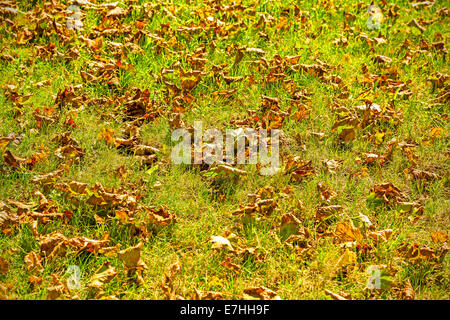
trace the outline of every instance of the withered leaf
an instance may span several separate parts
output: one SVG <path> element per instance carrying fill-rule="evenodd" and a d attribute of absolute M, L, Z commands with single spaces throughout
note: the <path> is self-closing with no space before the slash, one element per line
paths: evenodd
<path fill-rule="evenodd" d="M 372 239 L 376 241 L 374 242 L 385 242 L 391 238 L 393 231 L 392 229 L 384 229 L 386 230 L 376 231 L 371 231 L 367 233 L 367 236 Z"/>
<path fill-rule="evenodd" d="M 11 264 L 10 262 L 5 259 L 1 257 L 0 258 L 0 274 L 6 275 L 8 272 L 9 268 Z"/>
<path fill-rule="evenodd" d="M 290 235 L 295 234 L 298 232 L 301 225 L 301 221 L 291 213 L 288 213 L 283 215 L 281 219 L 280 232 L 283 238 L 288 238 Z"/>
<path fill-rule="evenodd" d="M 351 266 L 356 264 L 357 261 L 357 257 L 356 253 L 347 248 L 346 248 L 343 254 L 340 258 L 337 263 L 337 267 L 340 268 Z"/>
<path fill-rule="evenodd" d="M 7 206 L 1 201 L 0 202 L 0 229 L 3 233 L 8 234 L 10 233 L 10 228 L 18 224 L 19 222 L 19 217 Z"/>
<path fill-rule="evenodd" d="M 344 297 L 327 289 L 325 289 L 325 293 L 331 297 L 335 300 L 349 300 Z"/>
<path fill-rule="evenodd" d="M 88 286 L 93 288 L 100 289 L 106 283 L 110 282 L 118 273 L 115 267 L 110 266 L 110 262 L 106 261 L 105 263 L 96 270 L 94 274 L 89 281 Z"/>
<path fill-rule="evenodd" d="M 359 229 L 350 225 L 350 224 L 343 222 L 338 222 L 336 226 L 335 233 L 336 239 L 341 243 L 346 242 L 361 241 L 363 238 L 363 236 Z"/>
<path fill-rule="evenodd" d="M 333 199 L 337 197 L 337 193 L 335 191 L 334 192 L 330 186 L 328 186 L 321 182 L 320 181 L 317 185 L 317 189 L 319 193 L 321 200 L 325 202 L 329 202 L 333 200 Z"/>
<path fill-rule="evenodd" d="M 414 288 L 413 288 L 409 279 L 407 279 L 407 280 L 404 284 L 403 291 L 402 289 L 401 296 L 403 300 L 413 300 L 415 299 L 415 295 Z"/>
<path fill-rule="evenodd" d="M 333 159 L 329 159 L 331 160 L 323 160 L 323 163 L 327 171 L 331 173 L 336 173 L 338 169 L 342 166 L 343 162 L 343 160 Z"/>
<path fill-rule="evenodd" d="M 222 77 L 223 79 L 226 83 L 228 85 L 235 82 L 239 82 L 243 80 L 244 78 L 241 76 L 234 77 L 228 76 L 224 76 Z"/>
<path fill-rule="evenodd" d="M 177 222 L 177 218 L 176 215 L 162 206 L 162 207 L 158 208 L 154 207 L 142 207 L 142 210 L 146 212 L 144 220 L 147 224 L 157 229 L 158 230 L 162 228 Z"/>
<path fill-rule="evenodd" d="M 449 234 L 438 231 L 434 231 L 436 232 L 431 233 L 431 237 L 433 242 L 436 243 L 441 243 L 446 242 L 448 238 L 448 235 Z"/>
<path fill-rule="evenodd" d="M 234 249 L 229 240 L 221 236 L 211 236 L 210 240 L 208 241 L 212 243 L 212 248 L 221 250 L 219 249 L 225 248 L 231 251 L 235 250 Z"/>
<path fill-rule="evenodd" d="M 228 175 L 232 174 L 241 175 L 246 175 L 247 173 L 246 171 L 235 168 L 228 165 L 219 165 L 211 169 L 218 173 L 222 172 L 222 171 L 226 173 Z"/>
<path fill-rule="evenodd" d="M 331 205 L 327 206 L 324 206 L 317 208 L 316 213 L 316 219 L 319 220 L 319 221 L 331 216 L 341 213 L 343 211 L 344 207 L 339 205 Z"/>
<path fill-rule="evenodd" d="M 127 268 L 137 268 L 139 263 L 141 262 L 141 252 L 143 244 L 141 241 L 138 245 L 122 250 L 117 253 L 117 257 L 122 261 Z"/>
<path fill-rule="evenodd" d="M 34 251 L 30 251 L 24 258 L 24 261 L 26 265 L 27 271 L 30 272 L 34 270 L 37 270 L 38 272 L 42 272 L 44 269 L 41 263 L 41 259 Z"/>
<path fill-rule="evenodd" d="M 392 59 L 386 56 L 378 55 L 377 55 L 373 57 L 373 61 L 377 63 L 388 64 L 392 62 Z"/>
<path fill-rule="evenodd" d="M 223 296 L 222 293 L 218 292 L 210 291 L 205 291 L 194 288 L 194 293 L 192 297 L 192 300 L 223 300 Z"/>
<path fill-rule="evenodd" d="M 258 287 L 251 287 L 244 289 L 244 293 L 251 296 L 257 297 L 263 300 L 281 300 L 281 299 L 276 292 L 266 287 L 262 286 Z"/>
<path fill-rule="evenodd" d="M 232 271 L 236 273 L 236 274 L 240 272 L 241 266 L 232 262 L 230 257 L 227 257 L 223 262 L 222 260 L 221 265 Z"/>
<path fill-rule="evenodd" d="M 382 199 L 386 204 L 390 204 L 397 203 L 401 201 L 405 198 L 401 191 L 390 182 L 386 183 L 384 183 L 379 185 L 375 185 L 375 186 L 371 188 L 371 193 L 375 199 Z"/>

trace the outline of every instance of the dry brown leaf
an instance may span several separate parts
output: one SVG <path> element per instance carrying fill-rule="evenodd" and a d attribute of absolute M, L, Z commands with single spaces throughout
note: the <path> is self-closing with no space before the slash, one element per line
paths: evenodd
<path fill-rule="evenodd" d="M 387 64 L 388 64 L 392 62 L 392 59 L 386 56 L 379 55 L 375 55 L 377 56 L 374 56 L 372 60 L 376 63 Z"/>
<path fill-rule="evenodd" d="M 92 288 L 99 289 L 101 289 L 104 284 L 110 282 L 118 273 L 115 267 L 110 266 L 110 263 L 111 262 L 107 261 L 95 271 L 94 274 L 89 281 L 88 286 Z"/>
<path fill-rule="evenodd" d="M 240 273 L 241 266 L 232 262 L 230 257 L 228 257 L 223 261 L 222 260 L 221 265 L 234 272 L 237 274 Z"/>
<path fill-rule="evenodd" d="M 348 143 L 356 138 L 356 130 L 353 128 L 346 128 L 342 130 L 339 135 L 339 141 L 343 143 Z"/>
<path fill-rule="evenodd" d="M 116 141 L 114 131 L 114 129 L 106 128 L 105 128 L 98 134 L 97 139 L 100 140 L 105 140 L 108 145 L 112 146 L 116 146 Z"/>
<path fill-rule="evenodd" d="M 8 272 L 9 268 L 11 264 L 10 262 L 5 259 L 1 257 L 0 258 L 0 274 L 6 275 Z"/>
<path fill-rule="evenodd" d="M 141 257 L 141 252 L 143 244 L 143 242 L 141 242 L 136 246 L 127 248 L 127 249 L 122 250 L 117 253 L 117 257 L 122 261 L 127 268 L 136 268 L 138 265 L 140 261 Z"/>
<path fill-rule="evenodd" d="M 32 286 L 33 288 L 37 286 L 40 286 L 43 282 L 43 281 L 42 277 L 34 276 L 36 275 L 32 275 L 28 277 L 28 281 Z"/>
<path fill-rule="evenodd" d="M 243 80 L 244 78 L 241 76 L 234 77 L 228 76 L 224 76 L 222 77 L 223 79 L 226 83 L 228 85 L 235 82 L 239 82 Z"/>
<path fill-rule="evenodd" d="M 68 288 L 67 288 L 66 284 L 61 281 L 56 274 L 51 274 L 52 278 L 51 286 L 47 287 L 48 299 L 51 300 L 55 300 L 59 298 L 65 298 L 68 296 L 69 292 Z"/>
<path fill-rule="evenodd" d="M 393 231 L 392 229 L 384 229 L 386 230 L 376 231 L 369 231 L 367 234 L 368 237 L 374 240 L 376 241 L 374 242 L 385 242 L 391 238 Z"/>
<path fill-rule="evenodd" d="M 151 226 L 157 230 L 175 223 L 177 222 L 176 214 L 166 209 L 163 205 L 159 208 L 153 207 L 142 207 L 141 209 L 146 212 L 144 219 L 145 223 Z"/>
<path fill-rule="evenodd" d="M 18 299 L 13 297 L 16 295 L 10 293 L 10 292 L 13 288 L 13 284 L 11 283 L 1 283 L 0 281 L 0 300 L 5 300 L 14 299 Z"/>
<path fill-rule="evenodd" d="M 221 236 L 211 236 L 210 240 L 208 241 L 212 243 L 212 248 L 215 249 L 221 250 L 222 248 L 226 248 L 230 250 L 231 251 L 235 250 L 234 249 L 229 240 Z"/>
<path fill-rule="evenodd" d="M 11 228 L 19 223 L 19 217 L 7 206 L 1 201 L 0 202 L 0 231 L 1 231 L 5 234 L 11 234 Z"/>
<path fill-rule="evenodd" d="M 40 248 L 41 255 L 43 255 L 50 260 L 57 256 L 65 256 L 68 245 L 68 239 L 64 235 L 56 231 L 45 235 L 41 235 L 39 240 Z"/>
<path fill-rule="evenodd" d="M 327 206 L 324 206 L 317 208 L 316 213 L 316 220 L 322 220 L 328 217 L 333 216 L 342 212 L 344 208 L 343 206 L 337 205 L 331 205 Z"/>
<path fill-rule="evenodd" d="M 372 187 L 371 191 L 374 195 L 376 199 L 383 199 L 386 204 L 390 204 L 397 203 L 401 201 L 405 198 L 401 191 L 390 182 L 382 184 L 376 186 Z"/>
<path fill-rule="evenodd" d="M 317 187 L 320 197 L 323 202 L 330 202 L 338 196 L 338 195 L 335 191 L 334 192 L 330 186 L 328 186 L 321 182 L 320 181 L 317 185 Z"/>
<path fill-rule="evenodd" d="M 43 185 L 50 184 L 54 183 L 57 179 L 59 179 L 61 175 L 63 172 L 62 168 L 61 170 L 57 170 L 46 174 L 40 175 L 35 175 L 32 180 L 35 183 L 41 184 Z"/>
<path fill-rule="evenodd" d="M 347 248 L 346 248 L 343 255 L 340 258 L 337 263 L 337 267 L 340 268 L 351 266 L 356 264 L 357 260 L 357 256 L 356 253 Z"/>
<path fill-rule="evenodd" d="M 297 233 L 299 230 L 301 225 L 301 221 L 291 213 L 287 213 L 282 216 L 281 221 L 280 229 L 280 233 L 282 237 L 287 238 L 292 235 Z"/>
<path fill-rule="evenodd" d="M 431 233 L 431 237 L 433 242 L 436 243 L 441 243 L 446 242 L 448 238 L 448 235 L 449 234 L 438 231 L 434 231 L 436 232 Z"/>
<path fill-rule="evenodd" d="M 336 173 L 343 163 L 343 160 L 332 159 L 330 160 L 324 160 L 323 163 L 327 171 L 331 173 Z"/>
<path fill-rule="evenodd" d="M 231 174 L 242 175 L 246 175 L 247 173 L 246 171 L 242 170 L 226 165 L 219 165 L 214 168 L 213 167 L 214 172 L 220 173 L 222 171 L 229 175 Z"/>
<path fill-rule="evenodd" d="M 409 279 L 408 278 L 404 285 L 404 287 L 401 293 L 401 296 L 403 300 L 414 300 L 415 298 L 415 293 L 413 288 Z"/>
<path fill-rule="evenodd" d="M 10 150 L 6 150 L 4 154 L 4 159 L 7 164 L 10 165 L 15 168 L 19 168 L 26 160 L 26 159 L 15 156 L 14 156 Z"/>
<path fill-rule="evenodd" d="M 117 256 L 124 264 L 129 276 L 134 274 L 136 277 L 136 283 L 139 285 L 144 285 L 144 280 L 143 276 L 144 272 L 147 268 L 147 266 L 141 258 L 141 253 L 143 242 L 141 242 L 134 247 L 132 247 L 122 250 L 117 253 Z"/>
<path fill-rule="evenodd" d="M 263 300 L 281 300 L 281 299 L 276 292 L 266 287 L 262 286 L 258 287 L 252 287 L 244 289 L 244 293 L 251 296 L 257 297 Z"/>
<path fill-rule="evenodd" d="M 325 289 L 325 294 L 326 294 L 330 296 L 335 300 L 349 300 L 347 299 L 342 296 L 327 289 Z"/>

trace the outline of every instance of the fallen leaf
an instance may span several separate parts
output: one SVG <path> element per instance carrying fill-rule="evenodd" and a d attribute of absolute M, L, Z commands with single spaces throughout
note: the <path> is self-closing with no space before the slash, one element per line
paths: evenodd
<path fill-rule="evenodd" d="M 127 268 L 136 268 L 141 258 L 141 252 L 143 244 L 141 241 L 137 246 L 127 248 L 118 252 L 117 255 L 118 259 L 122 261 Z"/>
<path fill-rule="evenodd" d="M 341 243 L 345 242 L 360 241 L 363 239 L 363 236 L 358 228 L 354 227 L 347 223 L 343 222 L 338 222 L 336 226 L 335 233 L 337 240 Z"/>
<path fill-rule="evenodd" d="M 431 237 L 433 242 L 436 243 L 441 243 L 446 242 L 448 238 L 448 234 L 440 232 L 441 231 L 436 231 L 432 233 L 431 232 Z"/>
<path fill-rule="evenodd" d="M 325 293 L 331 297 L 335 300 L 349 300 L 347 299 L 342 296 L 327 289 L 325 289 Z"/>
<path fill-rule="evenodd" d="M 337 267 L 340 268 L 354 265 L 357 261 L 357 257 L 356 253 L 347 248 L 346 248 L 343 255 L 340 258 L 337 263 Z"/>
<path fill-rule="evenodd" d="M 391 238 L 393 231 L 392 229 L 384 229 L 386 230 L 376 231 L 371 231 L 367 233 L 367 236 L 372 239 L 376 241 L 374 242 L 385 242 Z"/>
<path fill-rule="evenodd" d="M 8 272 L 9 268 L 11 264 L 10 262 L 5 259 L 1 257 L 0 258 L 0 274 L 6 275 Z"/>
<path fill-rule="evenodd" d="M 404 287 L 401 293 L 401 296 L 403 300 L 414 300 L 415 298 L 415 293 L 413 288 L 409 279 L 408 278 L 404 285 Z"/>
<path fill-rule="evenodd" d="M 34 270 L 37 270 L 38 272 L 42 272 L 45 270 L 44 269 L 41 263 L 41 259 L 34 251 L 30 251 L 24 258 L 24 261 L 26 265 L 27 271 L 30 272 Z"/>
<path fill-rule="evenodd" d="M 194 293 L 192 297 L 192 300 L 223 300 L 223 297 L 222 293 L 218 292 L 210 291 L 197 290 L 199 289 L 194 288 Z"/>
<path fill-rule="evenodd" d="M 344 208 L 343 206 L 337 205 L 331 205 L 327 206 L 324 206 L 317 208 L 316 213 L 316 220 L 320 221 L 326 218 L 333 216 L 342 212 Z"/>
<path fill-rule="evenodd" d="M 88 286 L 92 288 L 98 289 L 102 288 L 104 284 L 110 282 L 118 273 L 115 267 L 110 266 L 110 263 L 111 262 L 107 261 L 95 271 L 94 274 L 89 281 Z"/>
<path fill-rule="evenodd" d="M 320 181 L 317 185 L 317 189 L 319 193 L 320 197 L 320 199 L 324 202 L 330 202 L 338 196 L 338 195 L 335 191 L 334 192 L 330 186 L 328 186 L 321 182 Z"/>
<path fill-rule="evenodd" d="M 334 174 L 335 173 L 336 173 L 343 163 L 343 160 L 340 160 L 332 159 L 330 160 L 324 160 L 323 163 L 326 168 L 327 171 Z"/>
<path fill-rule="evenodd" d="M 210 240 L 208 241 L 212 243 L 212 248 L 215 249 L 222 250 L 220 249 L 226 248 L 230 250 L 231 251 L 235 250 L 234 249 L 229 240 L 221 236 L 211 236 Z"/>
<path fill-rule="evenodd" d="M 230 261 L 232 260 L 228 257 L 227 259 L 222 262 L 221 261 L 221 265 L 234 272 L 237 274 L 240 273 L 241 266 Z"/>
<path fill-rule="evenodd" d="M 281 299 L 276 292 L 266 287 L 262 286 L 258 287 L 252 287 L 244 289 L 244 293 L 251 296 L 257 297 L 263 300 L 281 300 Z"/>

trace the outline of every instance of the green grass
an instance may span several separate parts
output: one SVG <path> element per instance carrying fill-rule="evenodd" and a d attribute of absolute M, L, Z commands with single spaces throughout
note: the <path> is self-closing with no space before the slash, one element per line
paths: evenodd
<path fill-rule="evenodd" d="M 32 250 L 40 256 L 40 246 L 27 217 L 0 235 L 0 257 L 8 261 L 9 271 L 0 274 L 0 285 L 11 287 L 0 297 L 18 299 L 47 299 L 54 274 L 65 284 L 68 266 L 75 265 L 81 269 L 81 288 L 60 296 L 66 298 L 166 299 L 162 287 L 171 264 L 179 263 L 181 269 L 170 281 L 174 294 L 191 299 L 195 289 L 220 292 L 228 299 L 245 299 L 244 288 L 264 286 L 273 290 L 283 299 L 330 299 L 325 289 L 356 299 L 401 299 L 404 286 L 409 280 L 418 299 L 449 299 L 449 259 L 420 259 L 415 263 L 396 252 L 404 243 L 432 248 L 438 255 L 447 244 L 432 242 L 431 233 L 437 230 L 447 234 L 449 225 L 448 134 L 448 99 L 434 100 L 448 91 L 448 79 L 437 89 L 428 80 L 436 71 L 448 75 L 448 56 L 431 45 L 436 42 L 448 43 L 448 17 L 441 14 L 446 2 L 436 1 L 431 8 L 412 8 L 410 1 L 393 1 L 399 8 L 397 18 L 388 16 L 389 4 L 381 8 L 385 17 L 380 31 L 369 31 L 366 26 L 366 4 L 357 7 L 354 1 L 242 1 L 245 10 L 223 8 L 200 1 L 175 1 L 158 6 L 152 1 L 131 1 L 133 9 L 115 25 L 119 32 L 104 35 L 101 50 L 90 49 L 78 35 L 95 41 L 104 14 L 94 9 L 84 10 L 84 31 L 72 34 L 73 40 L 62 41 L 48 23 L 45 32 L 24 45 L 15 41 L 23 26 L 34 31 L 37 11 L 44 1 L 18 1 L 18 15 L 6 16 L 18 27 L 12 28 L 4 18 L 0 18 L 1 56 L 9 55 L 15 58 L 10 62 L 0 58 L 0 138 L 12 132 L 24 135 L 20 144 L 11 143 L 5 149 L 22 158 L 29 158 L 36 152 L 48 152 L 47 156 L 32 168 L 14 168 L 0 157 L 0 200 L 16 211 L 7 199 L 38 204 L 37 189 L 56 206 L 57 212 L 72 211 L 72 219 L 38 223 L 37 232 L 42 235 L 57 231 L 69 238 L 82 236 L 99 240 L 108 232 L 111 246 L 118 244 L 124 249 L 144 242 L 141 258 L 147 266 L 143 285 L 129 278 L 119 258 L 69 249 L 65 256 L 50 260 L 42 255 L 43 272 L 27 271 L 23 257 Z M 187 165 L 174 165 L 170 158 L 172 146 L 170 120 L 174 97 L 160 78 L 162 69 L 173 69 L 174 73 L 165 75 L 168 81 L 181 87 L 180 67 L 185 73 L 193 68 L 189 59 L 202 47 L 206 60 L 203 79 L 189 92 L 194 101 L 184 102 L 182 118 L 187 127 L 202 120 L 204 128 L 232 129 L 231 119 L 246 119 L 248 110 L 259 110 L 264 95 L 280 99 L 280 110 L 294 114 L 298 109 L 292 102 L 292 94 L 282 82 L 270 83 L 265 81 L 268 71 L 251 65 L 259 56 L 246 54 L 239 64 L 235 65 L 235 49 L 243 46 L 265 50 L 263 58 L 274 67 L 276 57 L 299 56 L 298 64 L 317 64 L 319 59 L 330 66 L 329 75 L 339 75 L 344 85 L 334 86 L 300 70 L 285 70 L 285 81 L 310 94 L 310 101 L 302 100 L 311 108 L 310 117 L 299 121 L 287 116 L 281 126 L 287 139 L 280 149 L 283 157 L 292 154 L 311 161 L 316 173 L 300 182 L 293 182 L 283 173 L 262 177 L 254 165 L 239 166 L 250 173 L 242 177 L 209 178 L 197 168 Z M 164 207 L 177 215 L 177 223 L 149 233 L 148 238 L 133 232 L 132 225 L 120 223 L 111 207 L 102 209 L 89 205 L 83 196 L 76 204 L 64 193 L 51 185 L 47 188 L 32 182 L 34 176 L 58 170 L 63 164 L 54 151 L 62 145 L 52 138 L 69 130 L 85 153 L 79 162 L 68 167 L 57 182 L 79 181 L 93 186 L 98 182 L 106 188 L 139 195 L 138 205 Z M 97 136 L 105 129 L 113 129 L 118 138 L 129 123 L 122 105 L 134 96 L 133 88 L 148 89 L 150 100 L 159 112 L 158 117 L 138 123 L 143 144 L 159 148 L 157 169 L 140 165 L 138 158 L 109 145 Z M 404 117 L 397 126 L 383 121 L 356 131 L 356 138 L 343 146 L 331 126 L 338 120 L 335 105 L 351 108 L 365 103 L 359 95 L 368 90 L 368 99 L 381 106 L 393 105 Z M 359 213 L 366 215 L 377 230 L 392 229 L 394 234 L 388 241 L 377 244 L 365 236 L 362 242 L 373 246 L 364 257 L 355 246 L 349 249 L 357 254 L 357 262 L 342 275 L 337 265 L 344 252 L 333 233 L 338 222 L 357 222 Z M 417 143 L 415 168 L 435 173 L 439 178 L 428 182 L 407 179 L 404 173 L 413 164 L 400 147 L 396 146 L 391 160 L 381 167 L 366 165 L 356 161 L 363 151 L 383 154 L 393 137 L 399 142 Z M 414 215 L 400 212 L 396 206 L 371 206 L 367 199 L 372 186 L 390 181 L 402 191 L 408 201 L 420 201 L 425 211 L 413 222 Z M 271 215 L 249 224 L 231 212 L 250 202 L 247 196 L 268 185 L 274 188 L 278 206 Z M 293 212 L 310 234 L 308 250 L 287 248 L 280 232 L 281 216 Z M 316 209 L 322 205 L 317 188 L 319 181 L 329 186 L 339 195 L 330 203 L 345 207 L 342 213 L 330 221 L 323 235 L 316 219 Z M 80 71 L 90 72 L 88 63 L 102 59 L 131 64 L 132 68 L 113 71 L 120 85 L 109 85 L 102 77 L 92 82 L 83 81 Z M 213 250 L 208 240 L 227 231 L 234 233 L 241 248 L 256 248 L 256 257 Z M 362 64 L 367 65 L 367 72 L 405 83 L 412 94 L 404 99 L 376 84 L 363 84 Z M 371 265 L 385 265 L 392 282 L 392 288 L 378 291 L 366 289 L 366 268 Z M 101 295 L 95 296 L 87 286 L 95 271 L 107 260 L 118 270 L 117 276 L 103 286 Z M 112 103 L 96 102 L 90 104 L 56 106 L 54 97 L 66 87 L 81 85 L 76 95 L 84 101 L 100 97 Z M 41 111 L 51 106 L 59 120 L 38 127 L 33 114 L 38 107 Z M 139 46 L 143 53 L 124 53 L 122 57 L 115 55 L 108 41 Z M 229 76 L 241 76 L 245 79 L 228 85 L 213 73 L 213 65 L 227 64 L 222 71 Z M 51 44 L 64 56 L 39 57 L 37 46 Z M 342 167 L 334 174 L 325 171 L 322 160 L 343 159 Z M 68 1 L 60 1 L 61 10 L 49 13 L 65 28 L 64 12 Z M 221 30 L 232 30 L 224 35 L 219 28 L 207 27 L 208 15 L 225 23 Z M 32 95 L 27 101 L 11 100 L 6 85 L 15 85 L 18 97 Z M 362 32 L 370 38 L 384 36 L 387 43 L 369 45 L 360 36 Z M 385 67 L 371 61 L 374 55 L 388 56 L 394 61 Z M 377 146 L 366 137 L 385 129 L 384 141 Z M 412 59 L 408 65 L 401 62 L 408 50 L 401 47 L 406 38 L 410 43 Z M 182 27 L 202 26 L 201 32 L 189 35 L 176 31 Z M 227 257 L 242 268 L 236 273 L 221 265 Z M 255 28 L 261 14 L 274 19 L 264 28 Z M 408 23 L 414 18 L 427 29 L 423 33 Z M 348 36 L 348 46 L 335 46 L 333 40 Z M 228 99 L 217 95 L 217 91 L 237 89 Z M 76 47 L 80 57 L 65 60 L 65 55 Z M 147 20 L 140 40 L 136 21 Z M 42 278 L 41 284 L 32 286 L 29 281 L 31 274 Z M 430 133 L 435 127 L 443 130 L 439 137 L 431 138 Z M 288 27 L 281 31 L 276 27 L 287 16 Z M 344 29 L 345 13 L 356 16 Z M 122 179 L 115 171 L 123 165 L 127 175 Z M 288 185 L 294 190 L 286 198 L 281 194 Z M 39 88 L 35 84 L 45 79 L 51 82 Z M 120 8 L 132 8 L 126 1 L 120 1 Z M 70 118 L 75 122 L 75 128 L 63 123 Z M 147 35 L 163 37 L 165 45 Z M 95 214 L 104 218 L 103 223 L 96 222 Z M 313 132 L 325 133 L 321 141 Z M 259 36 L 259 31 L 267 34 L 269 40 Z M 232 1 L 223 1 L 224 5 L 233 6 Z M 140 222 L 143 216 L 137 213 L 135 218 Z M 166 13 L 174 10 L 175 19 Z M 252 75 L 256 84 L 248 83 Z"/>

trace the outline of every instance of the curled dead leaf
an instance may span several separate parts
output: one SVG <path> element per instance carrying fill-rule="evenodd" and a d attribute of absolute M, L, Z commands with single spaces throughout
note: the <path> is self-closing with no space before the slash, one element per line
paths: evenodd
<path fill-rule="evenodd" d="M 448 235 L 449 234 L 438 231 L 434 231 L 436 232 L 431 233 L 431 237 L 433 242 L 436 243 L 442 243 L 447 241 L 448 239 Z"/>
<path fill-rule="evenodd" d="M 359 229 L 345 222 L 338 222 L 336 226 L 335 232 L 335 236 L 337 240 L 341 243 L 346 242 L 360 241 L 363 239 L 363 235 L 361 233 Z"/>
<path fill-rule="evenodd" d="M 8 272 L 9 268 L 11 264 L 10 262 L 5 259 L 1 257 L 0 258 L 0 274 L 6 275 Z"/>
<path fill-rule="evenodd" d="M 235 250 L 234 249 L 229 240 L 221 236 L 211 236 L 210 240 L 208 241 L 212 243 L 212 248 L 215 249 L 221 250 L 221 249 L 225 248 L 231 251 Z"/>
<path fill-rule="evenodd" d="M 251 287 L 244 289 L 244 293 L 251 296 L 261 298 L 259 299 L 266 300 L 281 300 L 281 299 L 276 292 L 266 287 L 262 286 L 258 287 Z"/>
<path fill-rule="evenodd" d="M 44 269 L 41 262 L 41 258 L 33 251 L 31 251 L 24 257 L 24 261 L 26 265 L 27 271 L 30 272 L 34 270 L 37 270 L 38 272 L 42 272 L 45 270 Z"/>
<path fill-rule="evenodd" d="M 408 278 L 404 285 L 403 289 L 401 293 L 401 298 L 404 300 L 413 300 L 415 299 L 415 295 L 414 288 L 413 288 L 409 279 Z"/>
<path fill-rule="evenodd" d="M 385 242 L 391 238 L 393 231 L 392 229 L 384 229 L 386 230 L 376 231 L 371 231 L 367 233 L 367 236 L 372 239 L 376 242 Z"/>
<path fill-rule="evenodd" d="M 194 293 L 192 297 L 192 300 L 223 300 L 223 296 L 221 292 L 207 291 L 199 290 L 195 288 L 194 291 Z"/>

